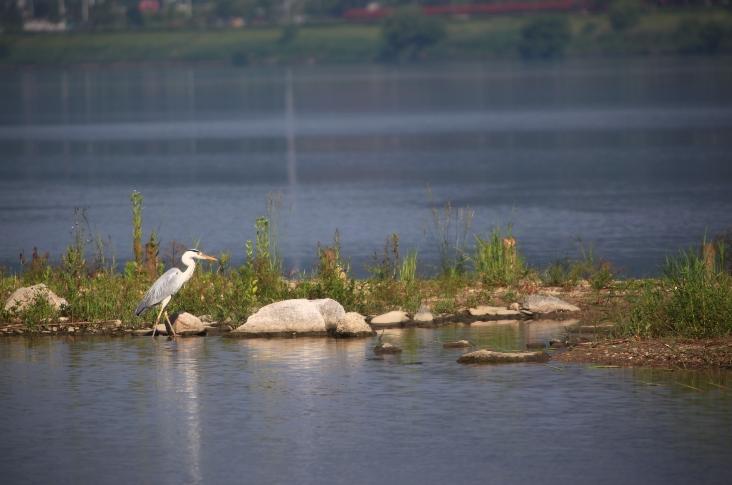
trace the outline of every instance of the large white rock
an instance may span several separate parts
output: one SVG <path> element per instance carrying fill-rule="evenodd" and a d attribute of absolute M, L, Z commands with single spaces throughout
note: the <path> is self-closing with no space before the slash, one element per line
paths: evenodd
<path fill-rule="evenodd" d="M 323 299 L 311 300 L 313 304 L 317 306 L 320 313 L 325 321 L 326 329 L 335 329 L 339 321 L 345 317 L 346 313 L 342 305 L 336 301 L 328 298 L 329 299 Z"/>
<path fill-rule="evenodd" d="M 6 301 L 4 308 L 5 311 L 22 311 L 28 307 L 38 297 L 45 299 L 56 311 L 60 310 L 62 306 L 69 305 L 66 299 L 59 297 L 44 284 L 42 283 L 33 286 L 20 288 L 14 291 Z"/>
<path fill-rule="evenodd" d="M 324 333 L 330 328 L 335 328 L 339 319 L 345 315 L 345 311 L 341 305 L 330 299 L 318 300 L 294 299 L 281 301 L 264 306 L 257 312 L 249 317 L 245 323 L 233 331 L 231 335 L 254 334 L 282 334 L 303 333 L 307 334 L 318 333 Z"/>
<path fill-rule="evenodd" d="M 379 326 L 396 325 L 410 320 L 406 312 L 402 311 L 391 311 L 384 314 L 379 315 L 373 318 L 369 323 L 373 326 Z"/>
<path fill-rule="evenodd" d="M 469 309 L 469 313 L 473 316 L 513 316 L 520 315 L 520 311 L 504 308 L 506 307 L 500 307 L 484 305 L 480 305 L 476 307 Z"/>
<path fill-rule="evenodd" d="M 535 313 L 571 312 L 575 312 L 580 311 L 580 308 L 554 296 L 546 295 L 540 295 L 536 294 L 527 296 L 522 303 L 522 309 Z"/>
<path fill-rule="evenodd" d="M 368 337 L 373 335 L 374 333 L 373 329 L 366 322 L 364 316 L 355 312 L 347 312 L 337 323 L 335 330 L 335 336 L 343 338 L 358 337 Z"/>

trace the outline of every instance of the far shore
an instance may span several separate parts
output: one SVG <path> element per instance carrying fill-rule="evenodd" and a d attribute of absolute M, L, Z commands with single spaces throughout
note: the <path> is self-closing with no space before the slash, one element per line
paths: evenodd
<path fill-rule="evenodd" d="M 91 64 L 204 63 L 244 66 L 381 63 L 381 27 L 379 23 L 359 24 L 336 23 L 304 25 L 286 32 L 279 26 L 262 26 L 237 29 L 180 30 L 134 30 L 78 31 L 42 34 L 10 33 L 0 34 L 0 66 L 21 66 L 25 65 L 58 66 Z M 567 15 L 571 36 L 562 50 L 553 55 L 553 59 L 603 59 L 663 57 L 682 55 L 725 56 L 732 55 L 732 36 L 725 32 L 732 30 L 732 13 L 723 8 L 650 10 L 636 25 L 623 31 L 614 30 L 605 14 L 573 13 Z M 445 38 L 428 47 L 413 61 L 423 62 L 512 60 L 522 58 L 519 46 L 523 29 L 532 16 L 508 15 L 496 17 L 446 21 Z M 707 34 L 700 30 L 698 39 L 692 38 L 694 34 L 680 35 L 684 22 L 721 25 L 723 33 L 718 42 L 710 47 L 704 44 Z"/>

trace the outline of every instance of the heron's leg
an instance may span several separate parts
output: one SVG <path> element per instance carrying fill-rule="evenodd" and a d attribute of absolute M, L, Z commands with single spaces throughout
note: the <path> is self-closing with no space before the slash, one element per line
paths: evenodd
<path fill-rule="evenodd" d="M 164 306 L 161 306 L 161 308 L 155 321 L 153 326 L 153 330 L 152 337 L 154 337 L 156 332 L 156 329 L 162 314 L 163 314 L 164 308 Z"/>
<path fill-rule="evenodd" d="M 165 311 L 164 314 L 167 322 L 169 326 L 170 332 L 170 334 L 171 332 L 173 337 L 177 337 L 177 335 L 175 332 L 173 325 L 170 321 L 167 311 Z"/>

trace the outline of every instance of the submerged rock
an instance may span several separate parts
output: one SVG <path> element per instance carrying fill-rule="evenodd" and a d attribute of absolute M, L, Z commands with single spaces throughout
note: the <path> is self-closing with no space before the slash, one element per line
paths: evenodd
<path fill-rule="evenodd" d="M 580 308 L 554 296 L 546 295 L 528 295 L 522 303 L 522 310 L 534 313 L 574 312 L 580 311 Z"/>
<path fill-rule="evenodd" d="M 364 316 L 356 312 L 348 312 L 340 319 L 338 321 L 335 328 L 334 336 L 338 338 L 348 338 L 369 337 L 374 335 L 374 330 L 366 322 Z"/>
<path fill-rule="evenodd" d="M 32 286 L 19 288 L 12 293 L 5 303 L 4 310 L 8 312 L 13 311 L 23 311 L 34 302 L 36 298 L 40 298 L 44 299 L 57 311 L 68 304 L 67 300 L 58 296 L 45 285 L 42 283 Z"/>
<path fill-rule="evenodd" d="M 470 347 L 471 345 L 469 341 L 465 340 L 458 340 L 460 341 L 455 341 L 447 342 L 443 343 L 443 348 L 463 348 Z"/>
<path fill-rule="evenodd" d="M 325 335 L 329 328 L 335 329 L 339 319 L 345 316 L 345 311 L 339 303 L 330 299 L 315 300 L 299 299 L 292 299 L 274 303 L 265 306 L 248 318 L 246 322 L 231 332 L 231 336 L 241 336 L 252 335 L 271 336 L 301 334 L 307 335 L 320 334 Z"/>
<path fill-rule="evenodd" d="M 373 350 L 375 354 L 392 354 L 401 353 L 402 349 L 399 347 L 387 342 L 381 342 L 375 346 Z"/>
<path fill-rule="evenodd" d="M 402 311 L 393 311 L 377 316 L 371 319 L 370 324 L 373 326 L 381 326 L 398 325 L 402 323 L 406 322 L 410 320 L 406 312 Z"/>
<path fill-rule="evenodd" d="M 485 305 L 480 305 L 474 308 L 470 308 L 469 311 L 470 315 L 475 316 L 515 316 L 520 315 L 520 312 L 516 310 L 513 310 L 502 307 L 491 306 Z"/>
<path fill-rule="evenodd" d="M 529 352 L 500 352 L 482 349 L 477 351 L 468 353 L 461 356 L 457 361 L 459 363 L 493 364 L 506 363 L 536 362 L 545 362 L 549 360 L 549 354 L 543 351 Z"/>

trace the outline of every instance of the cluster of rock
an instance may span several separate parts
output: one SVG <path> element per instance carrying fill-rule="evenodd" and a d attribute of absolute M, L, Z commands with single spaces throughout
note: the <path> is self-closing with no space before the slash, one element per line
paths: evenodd
<path fill-rule="evenodd" d="M 357 313 L 353 312 L 346 313 L 342 305 L 331 299 L 308 300 L 304 299 L 293 299 L 273 303 L 265 306 L 249 317 L 245 323 L 228 334 L 233 337 L 252 337 L 301 336 L 330 335 L 341 338 L 371 336 L 375 333 L 366 322 L 364 317 Z"/>
<path fill-rule="evenodd" d="M 375 334 L 374 330 L 394 327 L 434 325 L 445 322 L 461 321 L 477 325 L 481 323 L 515 322 L 523 318 L 535 318 L 539 315 L 578 312 L 579 308 L 556 297 L 547 295 L 529 295 L 521 302 L 513 303 L 507 307 L 480 305 L 466 310 L 456 315 L 441 315 L 436 318 L 425 304 L 413 315 L 401 310 L 391 311 L 368 319 L 357 312 L 346 312 L 342 305 L 331 299 L 298 299 L 286 300 L 266 305 L 250 316 L 245 323 L 229 332 L 231 326 L 218 324 L 205 316 L 200 318 L 188 313 L 172 314 L 172 328 L 178 336 L 186 336 L 225 333 L 233 337 L 280 337 L 328 335 L 338 338 L 370 337 Z M 68 305 L 67 301 L 55 294 L 43 284 L 17 289 L 5 302 L 5 310 L 9 312 L 21 312 L 40 299 L 44 300 L 58 312 Z M 545 352 L 504 353 L 487 350 L 480 350 L 462 355 L 457 362 L 468 363 L 492 363 L 526 361 L 543 361 L 548 358 Z M 60 326 L 65 317 L 60 317 L 59 321 L 41 329 L 42 334 L 62 331 L 73 333 L 90 322 L 81 322 Z M 373 351 L 378 354 L 399 353 L 401 349 L 380 339 Z M 121 321 L 115 321 L 106 327 L 119 332 L 132 332 L 138 335 L 150 335 L 153 329 L 132 330 L 124 329 Z M 469 341 L 444 342 L 444 348 L 461 348 L 472 347 Z M 171 332 L 166 323 L 156 326 L 156 332 L 164 336 Z M 15 329 L 8 326 L 3 331 L 22 332 L 22 328 Z"/>

